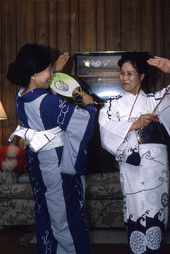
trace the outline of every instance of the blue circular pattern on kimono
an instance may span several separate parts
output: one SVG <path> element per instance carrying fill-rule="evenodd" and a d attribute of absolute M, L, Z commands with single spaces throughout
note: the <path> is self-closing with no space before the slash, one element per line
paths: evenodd
<path fill-rule="evenodd" d="M 169 197 L 168 199 L 168 193 L 163 193 L 161 199 L 162 206 L 165 208 L 168 207 L 168 201 Z"/>
<path fill-rule="evenodd" d="M 145 236 L 142 232 L 138 231 L 133 231 L 130 236 L 130 244 L 131 250 L 132 250 L 134 254 L 143 254 L 146 250 L 145 240 Z"/>
<path fill-rule="evenodd" d="M 161 229 L 159 227 L 155 226 L 154 226 L 150 228 L 146 231 L 146 239 L 148 248 L 152 249 L 153 250 L 159 249 L 160 247 L 161 242 L 162 238 L 161 233 Z"/>

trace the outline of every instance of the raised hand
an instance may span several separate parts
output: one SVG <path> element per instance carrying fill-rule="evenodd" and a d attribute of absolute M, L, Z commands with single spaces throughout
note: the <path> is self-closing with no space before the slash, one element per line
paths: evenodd
<path fill-rule="evenodd" d="M 148 63 L 148 64 L 152 65 L 160 69 L 164 72 L 166 73 L 170 73 L 170 61 L 169 59 L 156 56 L 153 57 L 155 58 L 151 58 L 147 61 Z"/>
<path fill-rule="evenodd" d="M 64 52 L 66 53 L 61 54 L 54 64 L 53 67 L 54 70 L 58 72 L 61 72 L 68 61 L 69 57 L 69 53 L 68 52 Z"/>

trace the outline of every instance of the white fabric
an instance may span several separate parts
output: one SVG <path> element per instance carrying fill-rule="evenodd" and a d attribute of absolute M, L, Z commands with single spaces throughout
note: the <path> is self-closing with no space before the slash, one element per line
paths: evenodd
<path fill-rule="evenodd" d="M 158 111 L 158 115 L 160 120 L 164 125 L 169 135 L 170 135 L 170 92 L 170 88 L 169 88 L 168 92 L 163 99 L 160 104 L 157 111 L 156 112 Z"/>
<path fill-rule="evenodd" d="M 134 131 L 129 132 L 130 127 L 134 121 L 138 119 L 141 114 L 151 113 L 159 102 L 167 89 L 164 89 L 148 97 L 145 93 L 141 90 L 136 102 L 129 121 L 128 122 L 129 115 L 136 97 L 136 96 L 131 94 L 127 92 L 123 92 L 112 100 L 107 102 L 104 107 L 100 110 L 99 119 L 102 146 L 108 151 L 115 156 L 117 160 L 125 161 L 126 159 L 129 148 L 131 147 L 138 150 L 138 144 L 136 132 Z M 163 104 L 164 99 L 157 109 L 156 113 L 161 117 L 162 121 L 167 123 L 167 132 L 169 127 L 169 133 L 170 131 L 170 120 L 167 121 L 168 116 L 164 121 L 163 119 L 163 115 L 165 104 Z"/>
<path fill-rule="evenodd" d="M 18 125 L 16 129 L 9 138 L 8 141 L 11 141 L 16 135 L 19 136 L 28 142 L 30 147 L 33 152 L 37 152 L 41 150 L 49 150 L 55 147 L 63 146 L 64 144 L 64 132 L 58 127 L 54 128 L 50 130 L 42 131 L 36 131 L 32 129 L 23 127 L 19 125 Z"/>
<path fill-rule="evenodd" d="M 137 167 L 130 165 L 126 163 L 120 163 L 121 186 L 122 186 L 123 193 L 126 197 L 126 207 L 124 210 L 124 219 L 126 222 L 130 215 L 134 214 L 132 218 L 135 222 L 138 218 L 140 214 L 141 217 L 147 210 L 150 210 L 149 214 L 152 218 L 158 212 L 157 207 L 162 208 L 160 196 L 167 191 L 169 185 L 168 178 L 169 177 L 167 169 L 168 166 L 167 161 L 167 157 L 166 146 L 161 144 L 143 144 L 139 146 L 139 151 L 142 159 L 141 161 L 141 165 Z M 168 204 L 165 210 L 165 223 L 167 223 L 168 213 Z"/>

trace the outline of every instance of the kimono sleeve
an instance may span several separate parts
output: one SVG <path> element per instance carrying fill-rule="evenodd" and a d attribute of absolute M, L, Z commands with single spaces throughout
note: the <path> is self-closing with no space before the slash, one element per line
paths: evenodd
<path fill-rule="evenodd" d="M 100 131 L 101 141 L 102 147 L 115 156 L 119 147 L 121 146 L 125 139 L 132 123 L 126 120 L 121 120 L 120 122 L 120 115 L 118 116 L 116 112 L 107 102 L 104 107 L 100 110 L 99 115 L 99 121 Z"/>
<path fill-rule="evenodd" d="M 170 135 L 170 116 L 169 118 L 170 114 L 170 84 L 165 91 L 165 89 L 162 91 L 167 94 L 163 97 L 163 98 L 156 112 L 158 115 L 160 121 L 165 127 L 169 135 Z"/>
<path fill-rule="evenodd" d="M 81 175 L 85 173 L 86 169 L 86 157 L 87 153 L 86 149 L 89 142 L 93 134 L 94 128 L 94 124 L 96 111 L 95 110 L 94 105 L 90 104 L 88 105 L 87 105 L 85 109 L 79 108 L 81 107 L 76 106 L 65 131 L 65 136 L 64 145 L 63 149 L 62 156 L 59 168 L 60 172 L 70 174 L 77 174 Z"/>

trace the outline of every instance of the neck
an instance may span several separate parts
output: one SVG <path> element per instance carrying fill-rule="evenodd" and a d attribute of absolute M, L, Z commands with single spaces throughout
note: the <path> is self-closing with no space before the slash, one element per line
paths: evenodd
<path fill-rule="evenodd" d="M 135 95 L 138 95 L 140 92 L 140 88 L 139 90 L 131 94 Z"/>

